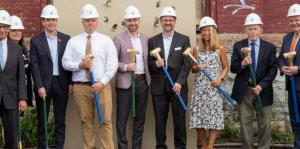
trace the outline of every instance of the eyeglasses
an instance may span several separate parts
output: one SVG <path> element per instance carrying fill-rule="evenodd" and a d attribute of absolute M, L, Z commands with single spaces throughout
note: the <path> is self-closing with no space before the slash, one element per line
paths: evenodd
<path fill-rule="evenodd" d="M 165 22 L 175 22 L 175 19 L 163 19 L 160 21 Z"/>
<path fill-rule="evenodd" d="M 11 29 L 10 32 L 22 32 L 22 30 L 16 29 Z"/>
<path fill-rule="evenodd" d="M 0 25 L 0 29 L 9 29 L 9 26 L 7 25 Z"/>

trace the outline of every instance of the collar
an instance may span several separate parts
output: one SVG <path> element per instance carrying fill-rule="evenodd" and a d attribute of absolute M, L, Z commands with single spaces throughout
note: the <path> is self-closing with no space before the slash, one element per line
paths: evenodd
<path fill-rule="evenodd" d="M 94 37 L 97 32 L 95 31 L 91 34 L 89 34 L 85 32 L 83 34 L 86 39 L 88 35 L 91 35 L 91 39 Z"/>
<path fill-rule="evenodd" d="M 170 36 L 165 35 L 163 31 L 162 33 L 163 38 L 173 38 L 174 32 L 173 30 L 172 33 Z"/>
<path fill-rule="evenodd" d="M 7 36 L 6 38 L 1 41 L 0 41 L 2 44 L 3 45 L 7 43 Z"/>
<path fill-rule="evenodd" d="M 260 44 L 260 38 L 258 38 L 255 42 L 254 40 L 255 45 L 259 46 Z M 250 44 L 254 42 L 248 39 L 248 45 L 250 46 L 252 45 Z"/>
<path fill-rule="evenodd" d="M 297 34 L 296 32 L 293 32 L 293 36 L 295 36 L 295 34 Z M 298 38 L 300 36 L 300 32 L 299 34 L 298 32 Z"/>
<path fill-rule="evenodd" d="M 130 38 L 139 38 L 140 36 L 139 30 L 138 32 L 135 36 L 131 35 L 129 31 L 128 30 L 127 28 L 127 32 Z"/>
<path fill-rule="evenodd" d="M 50 36 L 48 32 L 46 31 L 45 30 L 45 34 L 47 38 L 51 38 L 52 39 L 57 38 L 57 31 L 56 31 L 54 36 Z"/>

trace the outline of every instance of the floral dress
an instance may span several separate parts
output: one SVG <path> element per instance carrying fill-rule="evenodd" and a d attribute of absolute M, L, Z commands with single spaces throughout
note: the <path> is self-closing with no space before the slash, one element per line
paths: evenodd
<path fill-rule="evenodd" d="M 218 92 L 216 88 L 211 85 L 211 81 L 205 76 L 203 72 L 198 72 L 195 77 L 192 94 L 192 100 L 190 108 L 190 117 L 189 122 L 190 128 L 218 129 L 219 130 L 224 128 L 223 104 L 222 98 Z M 202 52 L 198 52 L 198 54 L 196 58 L 198 62 L 203 65 L 205 70 L 209 73 L 212 78 L 214 79 L 218 78 L 222 69 L 220 58 L 220 54 L 219 50 L 211 51 L 207 51 Z"/>

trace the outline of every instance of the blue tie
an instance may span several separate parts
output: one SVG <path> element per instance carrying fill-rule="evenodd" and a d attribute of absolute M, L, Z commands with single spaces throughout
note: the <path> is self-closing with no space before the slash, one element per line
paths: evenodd
<path fill-rule="evenodd" d="M 253 41 L 251 44 L 251 52 L 252 66 L 252 67 L 255 72 L 256 61 L 255 54 L 256 56 L 255 51 L 255 44 Z"/>
<path fill-rule="evenodd" d="M 0 42 L 0 63 L 2 71 L 4 68 L 4 60 L 3 51 L 2 42 Z"/>

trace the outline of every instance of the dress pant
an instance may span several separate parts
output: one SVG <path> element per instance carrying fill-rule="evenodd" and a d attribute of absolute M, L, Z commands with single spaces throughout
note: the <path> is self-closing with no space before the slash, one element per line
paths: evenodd
<path fill-rule="evenodd" d="M 18 114 L 17 110 L 7 110 L 3 107 L 3 103 L 1 103 L 0 110 L 0 115 L 1 117 L 4 130 L 5 149 L 18 149 L 18 145 L 17 134 L 18 123 L 17 118 L 18 120 Z M 4 99 L 0 100 L 3 101 Z"/>
<path fill-rule="evenodd" d="M 147 106 L 148 90 L 149 88 L 146 81 L 145 77 L 141 77 L 143 78 L 136 78 L 136 87 L 135 91 L 136 97 L 135 95 L 136 106 L 135 110 L 136 112 L 136 116 L 134 119 L 133 129 L 132 146 L 133 149 L 141 149 L 142 147 L 142 138 L 144 129 L 145 115 Z M 117 120 L 116 124 L 117 129 L 118 147 L 120 149 L 128 149 L 128 144 L 126 136 L 126 128 L 127 122 L 129 115 L 129 113 L 132 113 L 132 90 L 131 86 L 130 88 L 126 89 L 117 88 Z"/>
<path fill-rule="evenodd" d="M 186 133 L 185 116 L 185 112 L 183 108 L 181 106 L 176 96 L 171 89 L 165 91 L 164 95 L 159 96 L 155 95 L 152 95 L 153 104 L 155 119 L 156 144 L 156 149 L 167 149 L 166 140 L 166 127 L 168 116 L 170 104 L 171 104 L 172 113 L 173 117 L 174 133 L 174 143 L 175 149 L 185 149 L 186 147 Z M 187 103 L 187 94 L 185 93 L 181 93 L 182 98 L 183 97 L 185 104 Z"/>
<path fill-rule="evenodd" d="M 114 149 L 113 137 L 112 126 L 111 117 L 112 119 L 112 92 L 111 87 L 108 83 L 98 94 L 99 100 L 102 110 L 102 114 L 104 119 L 104 123 L 100 124 L 98 118 L 95 101 L 91 86 L 86 84 L 78 84 L 74 83 L 73 90 L 74 99 L 80 115 L 81 123 L 81 128 L 83 136 L 83 145 L 84 149 L 96 149 L 96 138 L 94 126 L 94 119 L 97 118 L 97 123 L 99 127 L 99 132 L 100 140 L 99 140 L 101 149 Z"/>
<path fill-rule="evenodd" d="M 65 126 L 66 128 L 65 121 L 65 116 L 68 99 L 68 93 L 65 93 L 61 86 L 60 80 L 59 77 L 55 76 L 52 79 L 52 83 L 49 92 L 47 92 L 46 103 L 46 108 L 47 118 L 48 118 L 51 101 L 53 101 L 53 106 L 55 125 L 55 127 L 56 149 L 62 149 L 64 148 L 65 136 Z M 37 110 L 38 126 L 38 149 L 45 149 L 45 141 L 44 122 L 43 99 L 39 97 L 38 93 L 35 93 Z"/>
<path fill-rule="evenodd" d="M 242 144 L 242 148 L 245 149 L 252 149 L 253 147 L 253 131 L 254 111 L 256 116 L 257 121 L 258 133 L 258 149 L 268 149 L 270 148 L 271 140 L 271 115 L 272 117 L 271 105 L 269 106 L 263 107 L 264 115 L 264 117 L 260 112 L 259 107 L 259 103 L 257 99 L 255 94 L 251 92 L 250 87 L 249 87 L 243 100 L 241 104 L 238 105 L 238 109 L 240 118 L 240 124 Z"/>
<path fill-rule="evenodd" d="M 288 99 L 288 103 L 289 113 L 290 121 L 293 133 L 295 138 L 294 139 L 294 148 L 296 149 L 300 149 L 300 123 L 296 123 L 295 118 L 295 112 L 293 104 L 293 99 L 290 91 L 289 90 Z M 298 107 L 298 111 L 300 114 L 300 103 L 299 105 L 300 92 L 295 93 L 297 94 Z"/>

